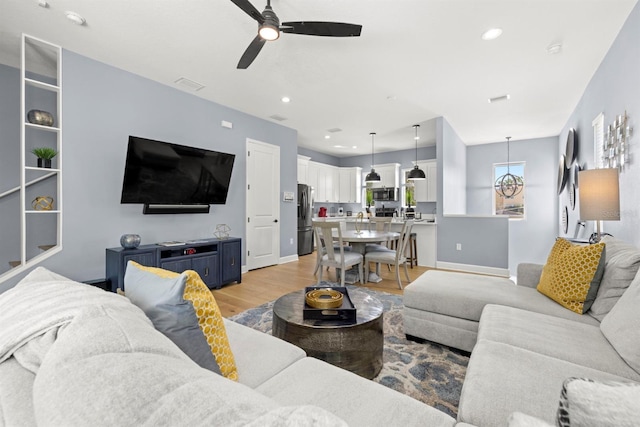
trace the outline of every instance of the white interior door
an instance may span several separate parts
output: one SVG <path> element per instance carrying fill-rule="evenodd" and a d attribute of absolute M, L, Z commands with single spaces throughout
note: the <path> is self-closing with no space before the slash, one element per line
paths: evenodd
<path fill-rule="evenodd" d="M 247 236 L 246 242 L 247 252 L 246 263 L 249 270 L 276 264 L 279 262 L 280 234 L 280 205 L 279 201 L 280 185 L 280 147 L 248 139 L 247 144 L 247 226 L 246 230 Z"/>

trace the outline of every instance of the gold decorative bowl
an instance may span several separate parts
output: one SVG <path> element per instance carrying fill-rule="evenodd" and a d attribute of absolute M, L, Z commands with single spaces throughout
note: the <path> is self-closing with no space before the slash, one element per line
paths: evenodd
<path fill-rule="evenodd" d="M 305 297 L 306 303 L 310 306 L 314 308 L 320 309 L 337 308 L 342 306 L 343 298 L 343 294 L 335 290 L 330 288 L 324 289 L 318 289 L 307 292 Z"/>

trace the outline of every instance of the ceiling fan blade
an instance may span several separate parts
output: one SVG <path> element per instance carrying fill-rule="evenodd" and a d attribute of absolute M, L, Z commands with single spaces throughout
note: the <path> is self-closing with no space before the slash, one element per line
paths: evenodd
<path fill-rule="evenodd" d="M 251 64 L 257 56 L 263 47 L 266 41 L 257 35 L 253 40 L 245 51 L 240 60 L 237 66 L 237 69 L 247 69 Z"/>
<path fill-rule="evenodd" d="M 231 0 L 231 1 L 260 24 L 264 23 L 264 19 L 261 13 L 247 0 Z"/>
<path fill-rule="evenodd" d="M 317 36 L 340 37 L 355 37 L 360 36 L 362 27 L 362 25 L 334 22 L 304 21 L 300 21 L 298 22 L 283 22 L 280 28 L 283 33 L 288 33 Z"/>

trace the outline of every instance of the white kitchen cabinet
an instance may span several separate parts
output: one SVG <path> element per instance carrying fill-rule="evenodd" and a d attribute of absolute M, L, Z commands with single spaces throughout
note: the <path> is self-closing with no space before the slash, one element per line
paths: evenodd
<path fill-rule="evenodd" d="M 314 199 L 316 203 L 337 203 L 339 198 L 339 168 L 333 166 L 315 162 L 309 162 L 309 181 L 312 186 L 315 181 L 316 185 L 314 187 L 315 191 L 315 195 Z"/>
<path fill-rule="evenodd" d="M 352 167 L 348 168 L 339 168 L 339 203 L 360 203 L 361 199 L 361 180 L 362 169 L 358 167 Z"/>
<path fill-rule="evenodd" d="M 393 163 L 389 164 L 375 165 L 374 167 L 376 172 L 380 175 L 381 179 L 378 183 L 373 183 L 372 188 L 399 188 L 399 179 L 400 163 Z M 367 175 L 369 172 L 367 170 Z"/>
<path fill-rule="evenodd" d="M 298 155 L 297 166 L 297 182 L 300 184 L 309 184 L 309 163 L 310 157 Z"/>
<path fill-rule="evenodd" d="M 308 166 L 307 184 L 314 189 L 314 199 L 318 201 L 318 163 L 309 161 Z"/>
<path fill-rule="evenodd" d="M 437 202 L 437 164 L 436 160 L 417 161 L 417 163 L 419 168 L 425 172 L 426 178 L 425 180 L 418 180 L 414 181 L 414 195 L 416 202 Z M 406 174 L 408 174 L 410 170 L 405 170 L 405 183 L 406 181 Z"/>

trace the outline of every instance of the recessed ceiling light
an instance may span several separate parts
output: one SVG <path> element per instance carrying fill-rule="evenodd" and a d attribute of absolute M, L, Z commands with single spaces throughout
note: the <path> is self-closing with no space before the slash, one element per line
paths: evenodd
<path fill-rule="evenodd" d="M 562 44 L 560 43 L 556 43 L 549 45 L 546 49 L 547 53 L 551 55 L 560 53 L 562 50 Z"/>
<path fill-rule="evenodd" d="M 503 101 L 509 100 L 510 99 L 510 95 L 508 94 L 500 96 L 497 97 L 487 99 L 489 103 L 493 103 Z"/>
<path fill-rule="evenodd" d="M 85 24 L 86 22 L 85 18 L 84 18 L 80 15 L 77 13 L 70 11 L 65 11 L 65 16 L 74 23 L 81 26 Z"/>
<path fill-rule="evenodd" d="M 282 97 L 281 100 L 284 103 L 288 103 L 292 100 L 290 98 L 285 96 L 286 97 Z"/>
<path fill-rule="evenodd" d="M 329 135 L 325 135 L 324 137 L 325 139 L 329 139 L 332 137 Z"/>
<path fill-rule="evenodd" d="M 48 8 L 49 6 L 48 2 L 44 0 L 39 0 L 38 2 L 39 6 L 40 6 L 44 8 Z"/>
<path fill-rule="evenodd" d="M 498 28 L 493 28 L 484 32 L 481 36 L 483 40 L 493 40 L 499 37 L 502 33 L 502 29 Z"/>
<path fill-rule="evenodd" d="M 337 148 L 345 148 L 341 145 L 335 145 L 332 147 Z"/>
<path fill-rule="evenodd" d="M 353 148 L 351 149 L 355 149 L 358 147 L 355 145 L 351 147 Z"/>

